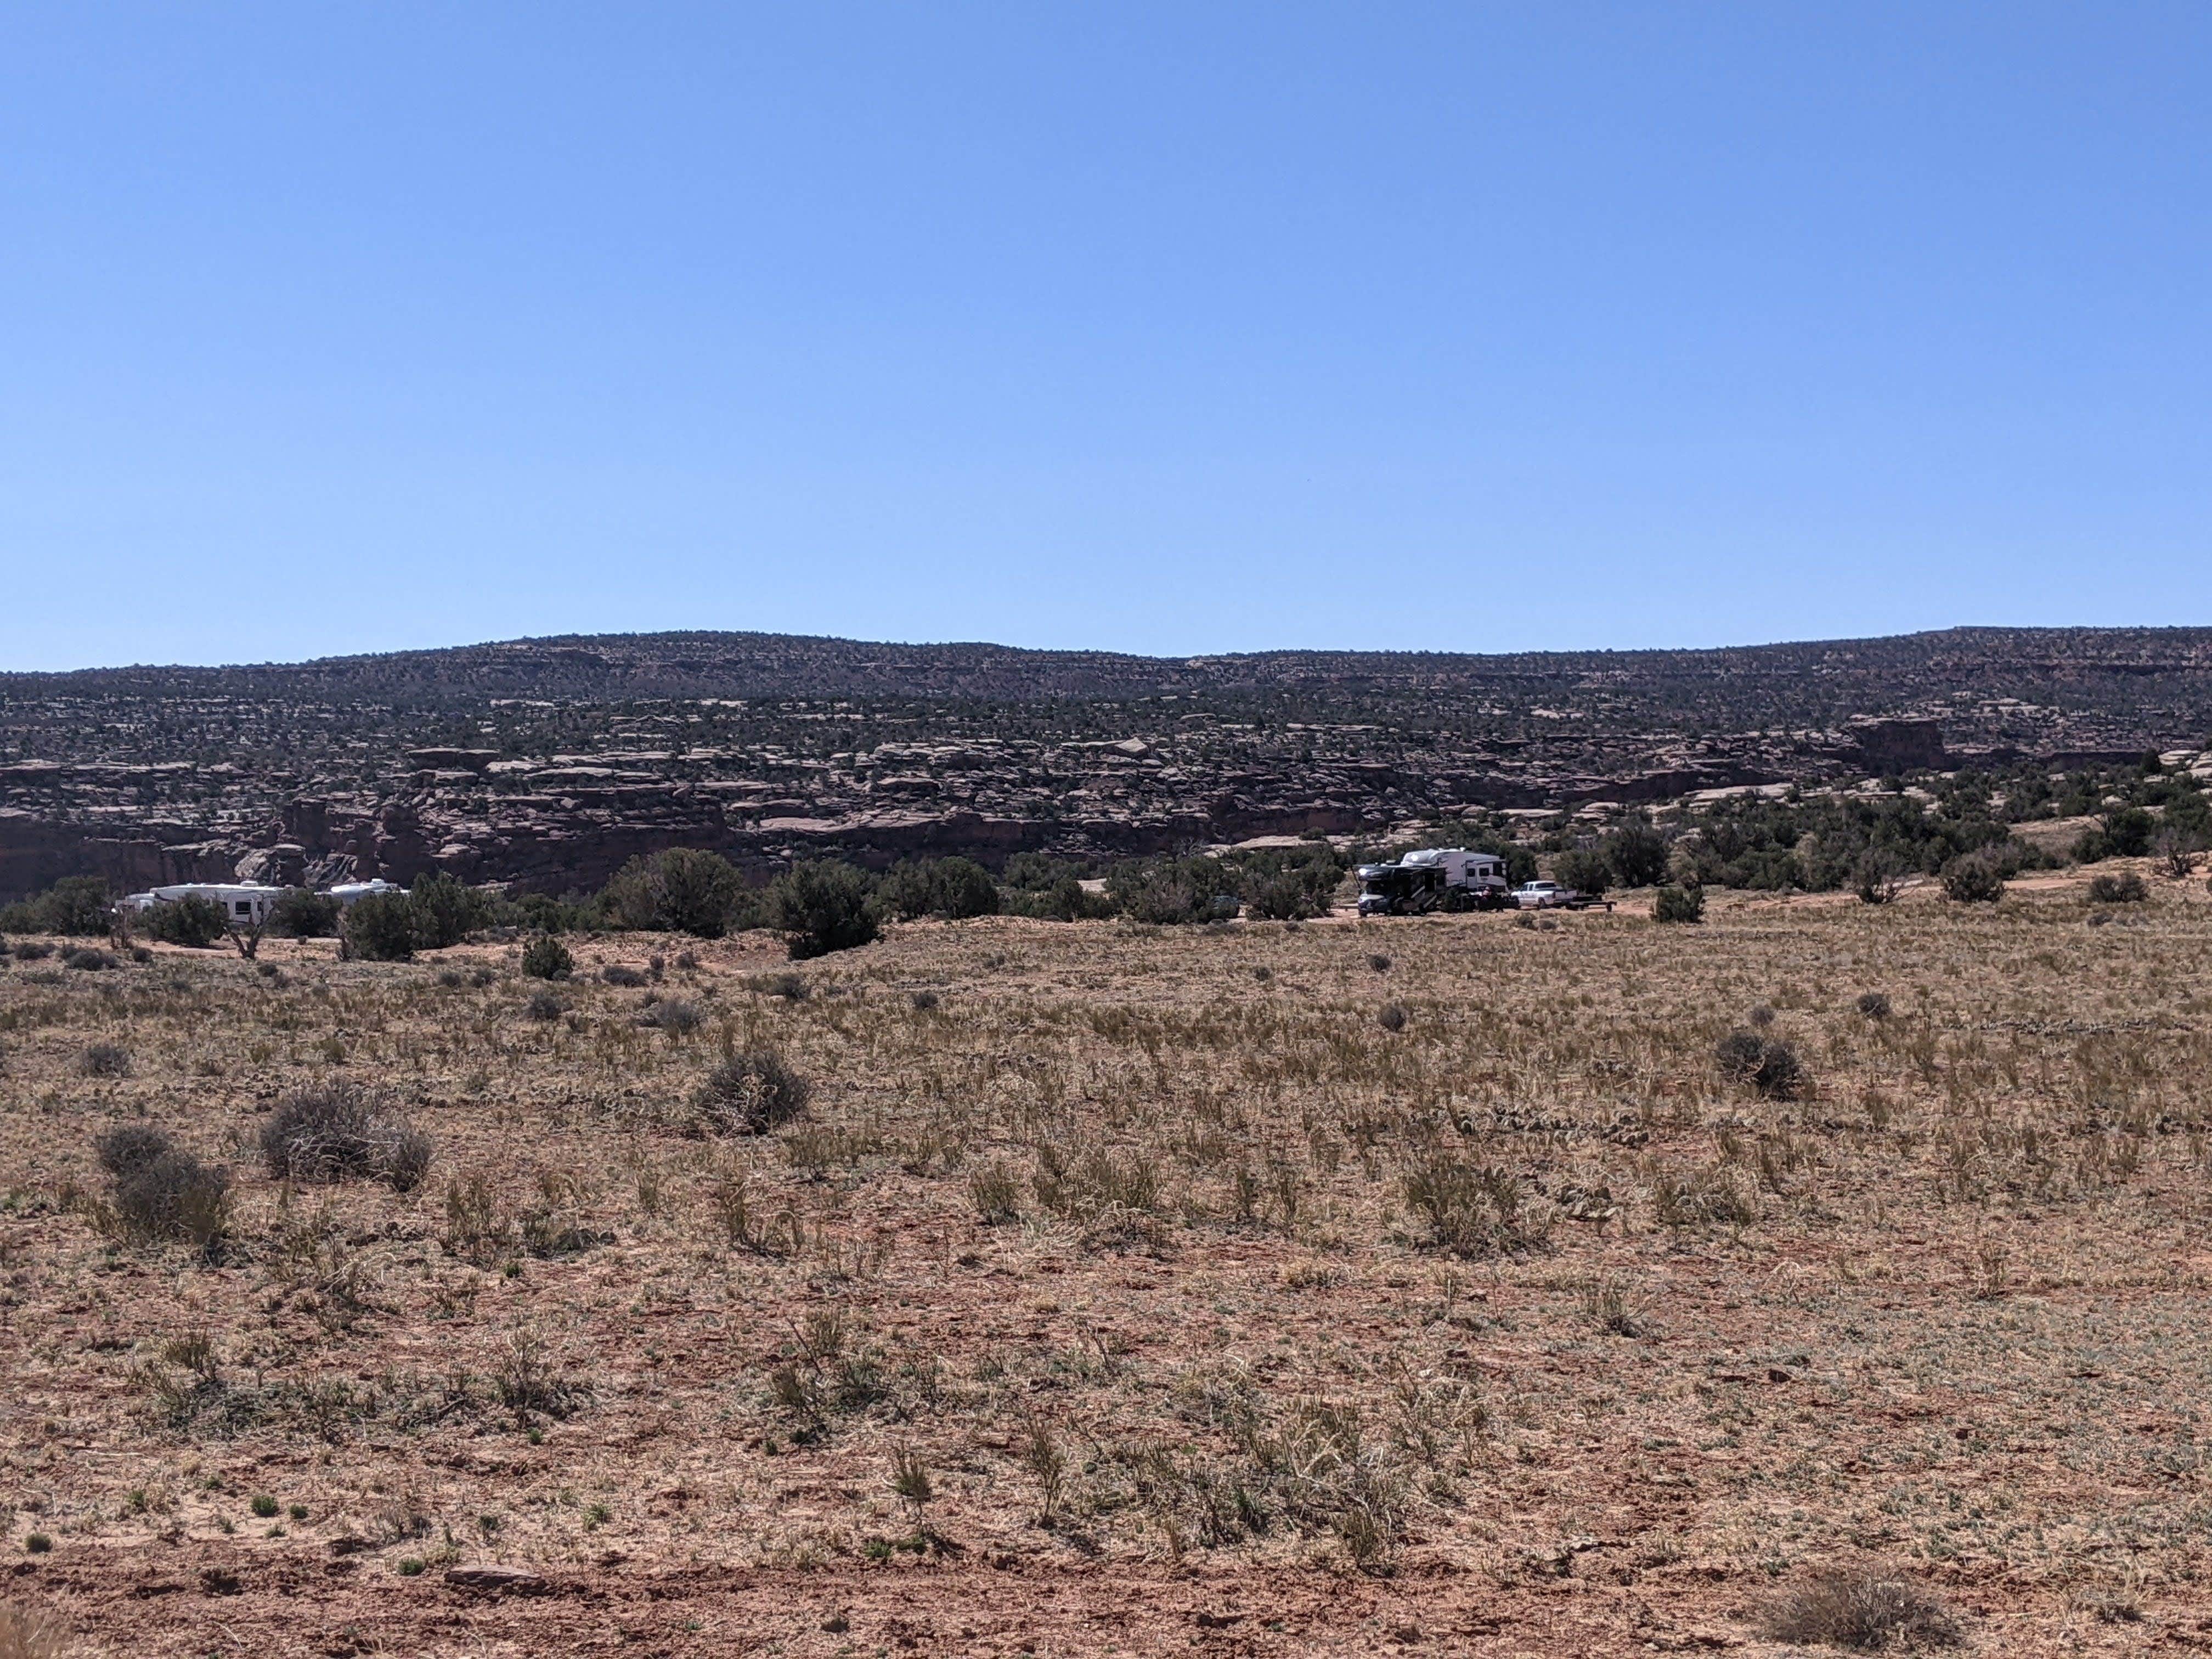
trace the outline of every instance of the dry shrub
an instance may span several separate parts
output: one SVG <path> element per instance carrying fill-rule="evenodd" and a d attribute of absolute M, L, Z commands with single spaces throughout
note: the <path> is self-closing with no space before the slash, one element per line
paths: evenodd
<path fill-rule="evenodd" d="M 1794 1644 L 1818 1643 L 1864 1652 L 1895 1648 L 1957 1646 L 1963 1639 L 1960 1624 L 1948 1608 L 1930 1594 L 1896 1577 L 1869 1571 L 1826 1572 L 1775 1600 L 1765 1612 L 1765 1633 L 1775 1640 Z"/>
<path fill-rule="evenodd" d="M 1751 1085 L 1764 1098 L 1793 1101 L 1800 1095 L 1807 1080 L 1804 1066 L 1793 1048 L 1782 1040 L 1761 1036 L 1757 1031 L 1739 1030 L 1723 1038 L 1716 1049 L 1716 1062 L 1722 1073 L 1733 1080 Z"/>
<path fill-rule="evenodd" d="M 301 1089 L 282 1103 L 264 1126 L 258 1140 L 270 1175 L 278 1179 L 331 1182 L 352 1178 L 380 1180 L 398 1191 L 410 1191 L 422 1181 L 433 1157 L 432 1142 L 402 1115 L 375 1104 L 356 1086 L 341 1082 Z"/>
<path fill-rule="evenodd" d="M 1549 1229 L 1525 1212 L 1519 1182 L 1510 1171 L 1446 1155 L 1436 1155 L 1419 1164 L 1404 1178 L 1404 1199 L 1425 1223 L 1431 1246 L 1468 1258 L 1520 1253 L 1542 1245 Z"/>
<path fill-rule="evenodd" d="M 776 1050 L 763 1044 L 728 1052 L 694 1097 L 695 1121 L 708 1133 L 758 1134 L 769 1132 L 804 1112 L 812 1092 L 809 1081 L 792 1070 Z"/>
<path fill-rule="evenodd" d="M 652 1002 L 635 1018 L 635 1024 L 641 1027 L 665 1030 L 675 1036 L 690 1035 L 705 1024 L 707 1017 L 696 1004 L 681 998 Z"/>
<path fill-rule="evenodd" d="M 1158 1214 L 1165 1197 L 1158 1163 L 1139 1151 L 1119 1155 L 1100 1144 L 1071 1156 L 1049 1143 L 1040 1147 L 1030 1188 L 1039 1204 L 1059 1218 L 1079 1226 L 1086 1249 L 1163 1249 L 1166 1237 Z"/>
<path fill-rule="evenodd" d="M 986 1224 L 994 1224 L 1018 1220 L 1019 1214 L 1019 1185 L 1013 1173 L 1002 1164 L 994 1163 L 972 1173 L 969 1185 L 969 1197 L 980 1219 Z"/>
<path fill-rule="evenodd" d="M 2006 885 L 2004 866 L 1996 857 L 1984 851 L 1957 855 L 1944 866 L 1939 876 L 1948 898 L 1959 902 L 1994 902 L 2002 896 Z"/>
<path fill-rule="evenodd" d="M 493 1389 L 501 1405 L 526 1424 L 534 1414 L 558 1419 L 570 1415 L 591 1396 L 590 1386 L 562 1376 L 553 1365 L 542 1340 L 528 1329 L 515 1329 L 502 1338 L 492 1377 Z"/>
<path fill-rule="evenodd" d="M 16 1602 L 0 1602 L 0 1659 L 59 1659 L 71 1645 L 68 1629 L 55 1615 Z"/>
<path fill-rule="evenodd" d="M 1377 1014 L 1377 1023 L 1385 1030 L 1394 1033 L 1402 1032 L 1407 1022 L 1407 1012 L 1401 1004 L 1393 1003 L 1385 1006 Z"/>
<path fill-rule="evenodd" d="M 2148 887 L 2139 874 L 2129 872 L 2118 874 L 2100 874 L 2088 884 L 2087 896 L 2091 902 L 2100 903 L 2139 903 L 2147 901 L 2148 895 Z"/>
<path fill-rule="evenodd" d="M 112 1182 L 112 1224 L 125 1237 L 139 1242 L 181 1241 L 191 1243 L 202 1255 L 211 1259 L 219 1253 L 228 1228 L 230 1204 L 228 1170 L 208 1165 L 176 1146 L 167 1134 L 145 1124 L 121 1124 L 101 1138 L 95 1149 L 100 1163 Z"/>
<path fill-rule="evenodd" d="M 127 1049 L 117 1043 L 102 1042 L 88 1045 L 81 1058 L 80 1069 L 85 1076 L 97 1078 L 120 1078 L 129 1076 L 131 1067 L 131 1057 Z"/>
<path fill-rule="evenodd" d="M 1875 990 L 1862 994 L 1856 1000 L 1856 1007 L 1861 1015 L 1871 1020 L 1880 1021 L 1888 1018 L 1893 1012 L 1892 1000 L 1887 994 Z"/>
<path fill-rule="evenodd" d="M 604 983 L 623 988 L 641 988 L 650 983 L 647 975 L 640 970 L 620 964 L 608 964 L 602 969 L 600 976 Z"/>

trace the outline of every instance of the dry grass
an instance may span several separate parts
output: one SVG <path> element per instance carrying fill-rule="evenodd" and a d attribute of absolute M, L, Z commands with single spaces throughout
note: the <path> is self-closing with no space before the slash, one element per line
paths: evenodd
<path fill-rule="evenodd" d="M 1660 928 L 1625 909 L 1523 930 L 1502 915 L 1183 930 L 1002 919 L 914 926 L 814 965 L 792 996 L 765 942 L 586 941 L 549 1018 L 507 947 L 459 948 L 414 964 L 337 963 L 326 942 L 268 942 L 281 981 L 234 959 L 167 951 L 106 973 L 0 979 L 0 1227 L 9 1539 L 29 1596 L 66 1583 L 130 1651 L 198 1653 L 313 1626 L 318 1647 L 475 1651 L 432 1619 L 447 1565 L 509 1565 L 587 1591 L 484 1603 L 476 1641 L 563 1651 L 615 1619 L 669 1652 L 782 1641 L 788 1650 L 1157 1650 L 1282 1623 L 1267 1650 L 1646 1651 L 1748 1638 L 1777 1590 L 1845 1559 L 1926 1587 L 1991 1651 L 2123 1652 L 2145 1632 L 2207 1629 L 2206 1343 L 2210 900 L 2171 883 L 2094 928 L 2075 886 L 2027 878 L 1995 905 L 1711 900 L 1700 928 Z M 436 1141 L 433 1180 L 302 1185 L 252 1156 L 283 1099 L 349 1082 Z M 103 1224 L 102 1135 L 140 1125 L 231 1181 L 221 1259 Z M 1739 1026 L 1801 1063 L 1790 1091 L 1726 1075 L 1716 1049 Z M 718 1090 L 725 1057 L 769 1054 L 811 1091 L 793 1115 L 758 1069 Z M 672 963 L 651 991 L 601 974 L 659 948 Z M 647 994 L 696 1009 L 698 1024 L 638 1024 Z M 85 1076 L 91 1042 L 126 1047 L 129 1075 Z M 748 1134 L 702 1133 L 702 1103 L 727 1098 Z M 1376 1021 L 1376 956 L 1405 1023 Z"/>
<path fill-rule="evenodd" d="M 1863 1571 L 1825 1572 L 1776 1599 L 1767 1610 L 1765 1624 L 1767 1632 L 1780 1642 L 1818 1644 L 1864 1652 L 1955 1647 L 1963 1640 L 1960 1624 L 1939 1599 L 1908 1582 L 1882 1573 Z"/>

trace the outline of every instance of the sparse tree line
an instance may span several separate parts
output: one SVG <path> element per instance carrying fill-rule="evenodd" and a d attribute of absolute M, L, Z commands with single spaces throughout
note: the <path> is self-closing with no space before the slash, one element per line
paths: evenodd
<path fill-rule="evenodd" d="M 722 855 L 676 848 L 634 859 L 590 897 L 506 896 L 433 870 L 405 892 L 368 896 L 346 910 L 327 895 L 288 889 L 273 905 L 264 930 L 280 937 L 339 937 L 349 957 L 396 961 L 496 928 L 545 935 L 612 930 L 676 932 L 708 939 L 761 928 L 781 933 L 798 959 L 871 943 L 884 921 L 1006 914 L 1064 921 L 1120 918 L 1155 925 L 1198 924 L 1237 915 L 1286 921 L 1325 915 L 1353 866 L 1407 849 L 1368 845 L 1341 851 L 1317 835 L 1294 847 L 1097 861 L 1030 852 L 1012 855 L 998 876 L 966 857 L 903 860 L 878 874 L 836 859 L 803 862 L 759 888 Z M 1547 871 L 1560 884 L 1598 895 L 1617 888 L 1658 887 L 1660 921 L 1698 921 L 1703 888 L 1856 892 L 1869 903 L 1887 902 L 1911 876 L 1935 876 L 1960 902 L 1996 899 L 2013 875 L 2066 862 L 2018 837 L 2014 824 L 2060 817 L 2095 817 L 2069 851 L 2076 865 L 2122 857 L 2155 857 L 2167 875 L 2186 878 L 2212 850 L 2212 803 L 2198 780 L 2146 757 L 2138 770 L 1957 775 L 1909 795 L 1901 779 L 1882 797 L 1745 796 L 1711 805 L 1666 830 L 1637 819 L 1592 836 L 1563 819 L 1533 842 L 1514 840 L 1501 826 L 1462 835 L 1465 845 L 1504 857 L 1515 884 Z M 99 877 L 76 877 L 0 910 L 0 933 L 101 936 L 118 929 L 110 890 Z M 145 938 L 201 949 L 229 937 L 250 957 L 262 929 L 242 932 L 214 902 L 188 896 L 126 919 Z"/>

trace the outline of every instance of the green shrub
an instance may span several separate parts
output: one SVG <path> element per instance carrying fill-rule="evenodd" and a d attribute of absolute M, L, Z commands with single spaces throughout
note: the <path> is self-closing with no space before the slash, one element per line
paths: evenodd
<path fill-rule="evenodd" d="M 1627 888 L 1656 885 L 1666 875 L 1670 851 L 1663 836 L 1646 823 L 1627 823 L 1609 833 L 1601 842 L 1600 849 L 1619 884 Z"/>
<path fill-rule="evenodd" d="M 1554 856 L 1552 878 L 1565 887 L 1595 896 L 1602 895 L 1609 887 L 1613 871 L 1607 860 L 1599 852 L 1574 848 Z"/>
<path fill-rule="evenodd" d="M 951 921 L 999 913 L 1001 905 L 999 891 L 988 872 L 970 859 L 955 857 L 943 860 L 902 860 L 876 885 L 875 900 L 878 913 L 907 921 L 930 915 Z"/>
<path fill-rule="evenodd" d="M 151 939 L 189 948 L 205 949 L 224 936 L 228 922 L 222 904 L 199 895 L 188 895 L 176 901 L 157 902 L 139 915 L 138 927 Z"/>
<path fill-rule="evenodd" d="M 573 955 L 561 940 L 550 933 L 541 933 L 532 939 L 525 947 L 521 960 L 522 972 L 526 977 L 550 981 L 568 980 L 572 975 L 574 967 Z"/>
<path fill-rule="evenodd" d="M 751 893 L 738 870 L 719 854 L 692 848 L 672 848 L 632 859 L 609 883 L 600 896 L 601 908 L 621 927 L 642 931 L 682 932 L 700 938 L 720 938 L 735 927 L 752 925 Z"/>
<path fill-rule="evenodd" d="M 440 950 L 462 942 L 471 932 L 489 924 L 489 897 L 442 871 L 433 870 L 416 878 L 407 896 L 414 915 L 416 948 Z"/>
<path fill-rule="evenodd" d="M 400 962 L 410 960 L 417 942 L 416 916 L 409 896 L 399 893 L 381 893 L 361 897 L 344 911 L 340 926 L 343 956 L 357 960 Z"/>
<path fill-rule="evenodd" d="M 1783 1595 L 1764 1609 L 1764 1632 L 1772 1640 L 1794 1645 L 1819 1644 L 1862 1651 L 1913 1650 L 1960 1646 L 1965 1636 L 1955 1616 L 1935 1595 L 1902 1579 L 1865 1569 L 1831 1571 Z"/>
<path fill-rule="evenodd" d="M 318 894 L 301 886 L 284 889 L 270 908 L 269 927 L 271 933 L 299 939 L 331 937 L 338 932 L 341 902 L 327 894 Z"/>
<path fill-rule="evenodd" d="M 768 888 L 765 904 L 771 926 L 786 934 L 793 959 L 809 959 L 834 951 L 866 945 L 877 938 L 878 924 L 871 902 L 871 884 L 864 872 L 843 862 L 828 860 L 798 864 Z"/>
<path fill-rule="evenodd" d="M 1073 874 L 1060 877 L 1049 887 L 1039 890 L 1014 890 L 1009 896 L 1006 907 L 1011 914 L 1037 919 L 1066 921 L 1106 919 L 1115 913 L 1114 901 L 1105 894 L 1091 891 Z"/>
<path fill-rule="evenodd" d="M 2141 857 L 2149 851 L 2157 823 L 2146 810 L 2134 805 L 2114 809 L 2105 815 L 2102 834 L 2102 857 Z"/>
<path fill-rule="evenodd" d="M 1197 924 L 1222 920 L 1237 914 L 1237 882 L 1217 859 L 1201 856 L 1185 859 L 1129 863 L 1118 867 L 1108 877 L 1107 890 L 1119 912 L 1133 921 L 1156 925 Z"/>
<path fill-rule="evenodd" d="M 1705 902 L 1702 888 L 1670 885 L 1660 886 L 1655 896 L 1654 920 L 1662 923 L 1699 923 L 1704 916 Z"/>
<path fill-rule="evenodd" d="M 107 884 L 97 876 L 65 878 L 43 893 L 0 908 L 0 933 L 50 933 L 84 937 L 105 935 L 112 930 L 112 911 Z"/>
<path fill-rule="evenodd" d="M 1854 865 L 1853 884 L 1859 899 L 1867 904 L 1880 905 L 1893 902 L 1900 890 L 1904 871 L 1901 860 L 1889 848 L 1869 848 Z"/>
<path fill-rule="evenodd" d="M 1999 860 L 1984 850 L 1956 856 L 1944 866 L 1940 877 L 1948 898 L 1959 902 L 1993 902 L 2002 897 L 2005 889 L 2005 872 Z"/>

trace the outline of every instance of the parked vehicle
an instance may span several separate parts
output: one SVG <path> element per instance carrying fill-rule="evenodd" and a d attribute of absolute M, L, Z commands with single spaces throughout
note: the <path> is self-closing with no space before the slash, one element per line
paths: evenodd
<path fill-rule="evenodd" d="M 204 899 L 220 907 L 228 923 L 245 928 L 265 924 L 270 911 L 283 890 L 260 883 L 188 883 L 161 886 L 145 891 L 130 894 L 119 902 L 119 908 L 140 914 L 160 903 L 174 902 L 188 897 Z"/>
<path fill-rule="evenodd" d="M 1584 893 L 1549 880 L 1534 880 L 1522 884 L 1512 891 L 1510 902 L 1522 909 L 1570 908 L 1579 909 L 1601 906 L 1609 911 L 1613 908 L 1613 902 L 1598 895 Z"/>
<path fill-rule="evenodd" d="M 1361 916 L 1503 908 L 1509 902 L 1504 857 L 1462 848 L 1431 848 L 1408 853 L 1395 863 L 1364 866 L 1356 872 L 1360 888 L 1357 910 Z"/>

